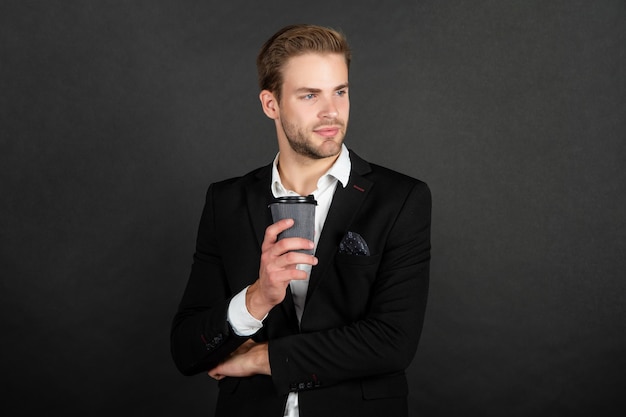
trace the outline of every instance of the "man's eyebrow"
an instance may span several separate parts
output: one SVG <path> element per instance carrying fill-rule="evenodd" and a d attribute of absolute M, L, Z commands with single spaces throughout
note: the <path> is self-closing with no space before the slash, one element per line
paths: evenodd
<path fill-rule="evenodd" d="M 309 87 L 301 87 L 296 90 L 296 93 L 318 93 L 322 91 L 321 89 Z"/>

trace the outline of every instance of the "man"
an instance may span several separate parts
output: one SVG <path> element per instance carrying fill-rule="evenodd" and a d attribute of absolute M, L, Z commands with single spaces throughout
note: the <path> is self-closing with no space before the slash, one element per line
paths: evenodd
<path fill-rule="evenodd" d="M 279 152 L 273 163 L 240 177 L 210 185 L 200 223 L 191 275 L 172 326 L 171 343 L 174 362 L 184 375 L 206 372 L 220 382 L 216 416 L 394 416 L 407 416 L 407 385 L 405 371 L 414 356 L 422 328 L 428 288 L 430 249 L 430 191 L 423 182 L 366 162 L 343 145 L 349 116 L 348 71 L 351 55 L 345 38 L 334 30 L 309 24 L 284 27 L 264 44 L 257 59 L 263 112 L 275 123 Z M 291 218 L 273 223 L 268 207 L 274 197 L 311 194 L 317 199 L 315 241 L 298 238 L 277 239 L 278 234 L 293 225 Z M 315 249 L 314 255 L 297 251 Z"/>

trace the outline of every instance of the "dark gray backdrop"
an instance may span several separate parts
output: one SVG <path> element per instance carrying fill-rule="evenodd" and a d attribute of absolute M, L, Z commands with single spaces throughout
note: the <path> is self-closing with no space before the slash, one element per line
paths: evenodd
<path fill-rule="evenodd" d="M 276 149 L 272 122 L 265 119 L 258 104 L 254 60 L 260 44 L 282 25 L 301 21 L 329 25 L 346 31 L 354 50 L 351 84 L 352 115 L 347 144 L 369 159 L 425 180 L 434 193 L 432 284 L 423 337 L 417 355 L 409 370 L 411 416 L 609 416 L 624 407 L 626 356 L 625 313 L 625 118 L 626 6 L 624 1 L 335 1 L 4 1 L 0 1 L 0 108 L 2 375 L 3 408 L 13 415 L 92 415 L 211 416 L 216 384 L 204 375 L 188 378 L 178 375 L 169 357 L 168 328 L 189 272 L 197 225 L 207 184 L 269 163 Z"/>

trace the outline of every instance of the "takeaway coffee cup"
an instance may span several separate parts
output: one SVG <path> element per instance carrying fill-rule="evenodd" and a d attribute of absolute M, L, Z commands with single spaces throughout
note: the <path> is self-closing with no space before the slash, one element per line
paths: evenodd
<path fill-rule="evenodd" d="M 294 225 L 290 228 L 282 232 L 278 236 L 278 240 L 290 237 L 302 237 L 314 241 L 315 225 L 315 208 L 317 203 L 313 195 L 307 196 L 289 196 L 277 198 L 269 205 L 274 223 L 282 219 L 290 218 L 294 220 Z M 313 250 L 298 250 L 298 252 L 313 254 Z"/>

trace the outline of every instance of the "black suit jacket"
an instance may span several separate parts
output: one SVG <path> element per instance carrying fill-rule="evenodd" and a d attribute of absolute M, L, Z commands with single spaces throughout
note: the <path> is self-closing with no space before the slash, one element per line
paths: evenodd
<path fill-rule="evenodd" d="M 349 183 L 345 188 L 338 184 L 316 251 L 319 263 L 312 269 L 304 312 L 299 326 L 290 292 L 269 314 L 262 329 L 252 339 L 269 342 L 269 353 L 272 376 L 257 376 L 246 378 L 226 378 L 220 382 L 216 416 L 258 416 L 281 417 L 288 392 L 299 391 L 300 416 L 402 416 L 407 414 L 407 384 L 404 372 L 414 356 L 422 328 L 429 281 L 431 195 L 425 183 L 379 166 L 367 163 L 350 151 L 352 167 Z M 213 184 L 209 188 L 197 238 L 197 247 L 190 277 L 172 327 L 171 345 L 174 361 L 183 374 L 190 375 L 210 370 L 248 338 L 236 336 L 227 322 L 227 309 L 231 298 L 258 278 L 261 245 L 266 227 L 272 223 L 268 205 L 271 199 L 271 164 L 241 177 Z M 339 243 L 348 231 L 356 232 L 365 239 L 370 249 L 370 256 L 358 256 L 339 253 Z"/>

